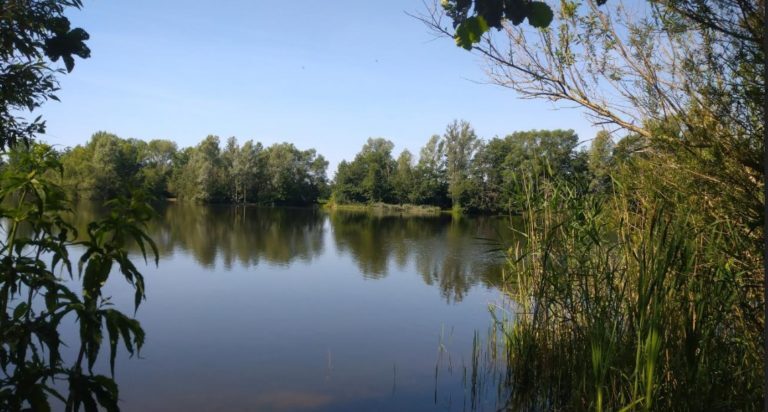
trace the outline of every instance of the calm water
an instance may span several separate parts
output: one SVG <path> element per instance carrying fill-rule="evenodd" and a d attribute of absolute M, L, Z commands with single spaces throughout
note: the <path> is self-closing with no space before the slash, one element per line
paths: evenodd
<path fill-rule="evenodd" d="M 463 368 L 469 365 L 474 331 L 484 334 L 490 324 L 488 305 L 501 300 L 495 286 L 501 275 L 503 257 L 491 250 L 500 246 L 486 239 L 505 238 L 505 219 L 432 217 L 428 218 L 377 217 L 363 214 L 327 213 L 319 210 L 219 207 L 172 203 L 160 209 L 160 217 L 148 230 L 162 251 L 160 267 L 146 266 L 147 296 L 137 315 L 148 335 L 141 359 L 121 357 L 116 369 L 124 411 L 257 411 L 469 410 L 474 402 Z M 119 307 L 130 310 L 130 296 L 121 279 L 114 277 L 109 290 Z M 496 410 L 496 397 L 487 393 L 474 401 L 479 410 Z M 94 210 L 82 205 L 78 210 L 79 219 L 95 218 Z"/>

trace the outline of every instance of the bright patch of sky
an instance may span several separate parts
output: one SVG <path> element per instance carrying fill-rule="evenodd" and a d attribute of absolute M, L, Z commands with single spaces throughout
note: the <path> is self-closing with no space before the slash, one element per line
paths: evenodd
<path fill-rule="evenodd" d="M 376 2 L 354 0 L 334 1 L 233 1 L 206 2 L 174 0 L 86 1 L 83 9 L 69 13 L 74 25 L 90 32 L 91 59 L 77 61 L 74 72 L 61 77 L 60 103 L 48 102 L 41 111 L 48 124 L 46 142 L 63 146 L 83 145 L 95 131 L 104 130 L 125 138 L 174 140 L 181 147 L 195 145 L 209 134 L 220 135 L 223 144 L 229 136 L 236 136 L 241 143 L 249 139 L 268 145 L 287 140 L 302 149 L 315 148 L 330 161 L 329 178 L 341 160 L 352 159 L 369 137 L 383 137 L 395 142 L 395 156 L 405 148 L 416 154 L 432 134 L 441 134 L 452 119 L 469 120 L 479 136 L 486 139 L 529 129 L 574 129 L 584 141 L 592 138 L 596 132 L 580 110 L 558 107 L 547 101 L 520 99 L 513 91 L 488 84 L 479 58 L 455 46 L 451 39 L 435 38 L 420 22 L 406 14 L 425 11 L 421 1 L 403 0 Z"/>

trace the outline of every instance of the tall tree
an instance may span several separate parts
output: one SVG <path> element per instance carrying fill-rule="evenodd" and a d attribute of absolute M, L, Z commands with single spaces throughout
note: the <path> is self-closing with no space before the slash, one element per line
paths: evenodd
<path fill-rule="evenodd" d="M 433 135 L 421 150 L 415 173 L 415 179 L 414 198 L 416 203 L 437 205 L 442 207 L 449 205 L 448 186 L 446 174 L 445 151 L 445 144 L 439 135 Z"/>
<path fill-rule="evenodd" d="M 588 154 L 588 163 L 589 169 L 592 175 L 592 181 L 590 185 L 592 190 L 602 191 L 606 189 L 610 183 L 610 175 L 613 159 L 614 144 L 610 134 L 606 131 L 600 131 L 592 141 L 590 147 Z"/>
<path fill-rule="evenodd" d="M 273 204 L 309 204 L 316 201 L 326 185 L 325 175 L 328 162 L 313 149 L 301 151 L 292 144 L 288 143 L 282 143 L 273 145 L 264 150 L 267 184 L 260 197 L 261 201 Z"/>
<path fill-rule="evenodd" d="M 469 170 L 476 154 L 482 143 L 475 134 L 474 130 L 468 122 L 455 120 L 447 126 L 445 134 L 443 135 L 445 156 L 446 171 L 448 178 L 448 189 L 450 194 L 453 208 L 460 210 L 465 199 L 465 195 L 471 190 L 469 176 Z"/>
<path fill-rule="evenodd" d="M 144 187 L 156 196 L 163 198 L 169 196 L 168 186 L 173 171 L 174 163 L 177 152 L 177 144 L 171 141 L 159 139 L 155 139 L 147 143 L 139 155 L 140 159 L 142 180 Z"/>
<path fill-rule="evenodd" d="M 93 135 L 89 144 L 93 146 L 93 156 L 92 160 L 95 170 L 100 171 L 96 176 L 93 189 L 95 197 L 103 199 L 114 197 L 127 188 L 136 187 L 136 176 L 139 170 L 137 148 L 129 142 L 122 140 L 115 135 L 103 132 L 99 132 Z"/>
<path fill-rule="evenodd" d="M 364 202 L 385 202 L 392 201 L 393 197 L 392 177 L 396 167 L 396 163 L 391 156 L 394 145 L 391 141 L 381 138 L 369 138 L 352 162 L 343 162 L 339 165 L 335 180 L 335 187 L 334 191 L 337 199 L 341 201 Z"/>
<path fill-rule="evenodd" d="M 401 203 L 414 203 L 414 167 L 412 154 L 407 150 L 403 150 L 396 160 L 396 168 L 392 180 L 393 196 L 396 202 Z"/>
<path fill-rule="evenodd" d="M 363 189 L 369 201 L 376 202 L 386 202 L 391 200 L 392 190 L 391 177 L 395 168 L 395 163 L 392 157 L 392 152 L 394 145 L 391 141 L 381 138 L 369 138 L 363 147 L 359 155 L 365 171 L 365 176 L 362 182 Z"/>

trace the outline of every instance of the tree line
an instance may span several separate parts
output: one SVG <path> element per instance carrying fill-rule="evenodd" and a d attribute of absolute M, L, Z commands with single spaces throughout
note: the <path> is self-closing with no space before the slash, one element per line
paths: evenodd
<path fill-rule="evenodd" d="M 334 181 L 332 201 L 340 203 L 367 203 L 378 202 L 404 204 L 432 205 L 461 211 L 499 213 L 521 208 L 524 204 L 524 185 L 528 182 L 540 182 L 547 179 L 565 179 L 588 191 L 598 191 L 607 189 L 607 172 L 614 160 L 624 158 L 631 153 L 633 136 L 627 136 L 616 145 L 608 132 L 599 132 L 587 150 L 579 149 L 579 138 L 573 130 L 536 130 L 515 132 L 502 138 L 496 137 L 486 141 L 478 137 L 470 124 L 465 121 L 455 121 L 447 125 L 444 135 L 433 135 L 420 151 L 418 160 L 409 150 L 403 150 L 395 160 L 393 156 L 394 143 L 382 138 L 370 138 L 351 162 L 340 162 Z"/>
<path fill-rule="evenodd" d="M 87 144 L 64 150 L 60 155 L 64 167 L 63 184 L 84 198 L 107 199 L 131 189 L 141 189 L 161 198 L 175 197 L 180 199 L 214 203 L 255 203 L 297 205 L 312 204 L 328 192 L 326 173 L 328 162 L 315 149 L 301 150 L 289 143 L 280 143 L 265 147 L 260 143 L 249 140 L 240 145 L 235 137 L 230 137 L 222 148 L 219 137 L 210 134 L 196 146 L 179 149 L 173 141 L 158 139 L 147 142 L 137 139 L 123 139 L 107 132 L 96 132 Z"/>
<path fill-rule="evenodd" d="M 444 135 L 433 135 L 420 151 L 418 159 L 408 150 L 403 150 L 397 158 L 393 157 L 394 144 L 385 138 L 369 138 L 352 161 L 341 161 L 332 182 L 327 177 L 328 161 L 314 149 L 301 150 L 289 143 L 274 144 L 267 147 L 249 140 L 240 145 L 235 137 L 230 137 L 222 147 L 220 137 L 209 135 L 195 146 L 181 149 L 173 141 L 160 139 L 146 141 L 130 138 L 124 139 L 107 132 L 96 132 L 87 143 L 60 152 L 64 170 L 62 184 L 82 198 L 107 199 L 126 193 L 132 189 L 141 189 L 159 198 L 173 198 L 211 203 L 252 203 L 282 205 L 309 205 L 328 198 L 334 203 L 383 203 L 427 205 L 479 213 L 499 213 L 520 207 L 523 203 L 522 182 L 558 177 L 577 182 L 587 190 L 598 190 L 600 181 L 613 157 L 613 143 L 608 133 L 600 133 L 589 150 L 580 150 L 578 136 L 571 130 L 536 130 L 515 132 L 502 138 L 496 137 L 486 141 L 478 137 L 467 121 L 454 121 L 447 126 Z"/>

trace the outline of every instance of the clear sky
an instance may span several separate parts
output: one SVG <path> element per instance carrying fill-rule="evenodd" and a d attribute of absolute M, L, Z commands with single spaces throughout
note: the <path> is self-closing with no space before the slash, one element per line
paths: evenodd
<path fill-rule="evenodd" d="M 395 156 L 405 147 L 416 154 L 432 134 L 440 134 L 453 119 L 467 119 L 483 139 L 520 130 L 565 128 L 575 130 L 582 140 L 591 139 L 596 131 L 578 109 L 559 109 L 545 101 L 520 99 L 513 91 L 486 83 L 480 59 L 444 38 L 436 39 L 421 23 L 405 14 L 425 10 L 420 0 L 392 0 L 377 2 L 356 0 L 232 1 L 134 0 L 130 1 L 86 0 L 83 10 L 68 13 L 74 24 L 90 32 L 91 59 L 77 61 L 74 72 L 61 78 L 60 102 L 48 102 L 41 111 L 48 123 L 47 142 L 64 146 L 83 145 L 96 130 L 146 140 L 161 138 L 176 141 L 180 147 L 195 145 L 208 134 L 262 142 L 266 146 L 276 142 L 290 141 L 302 149 L 315 148 L 330 161 L 329 178 L 340 160 L 353 158 L 368 137 L 384 137 L 395 142 Z"/>

